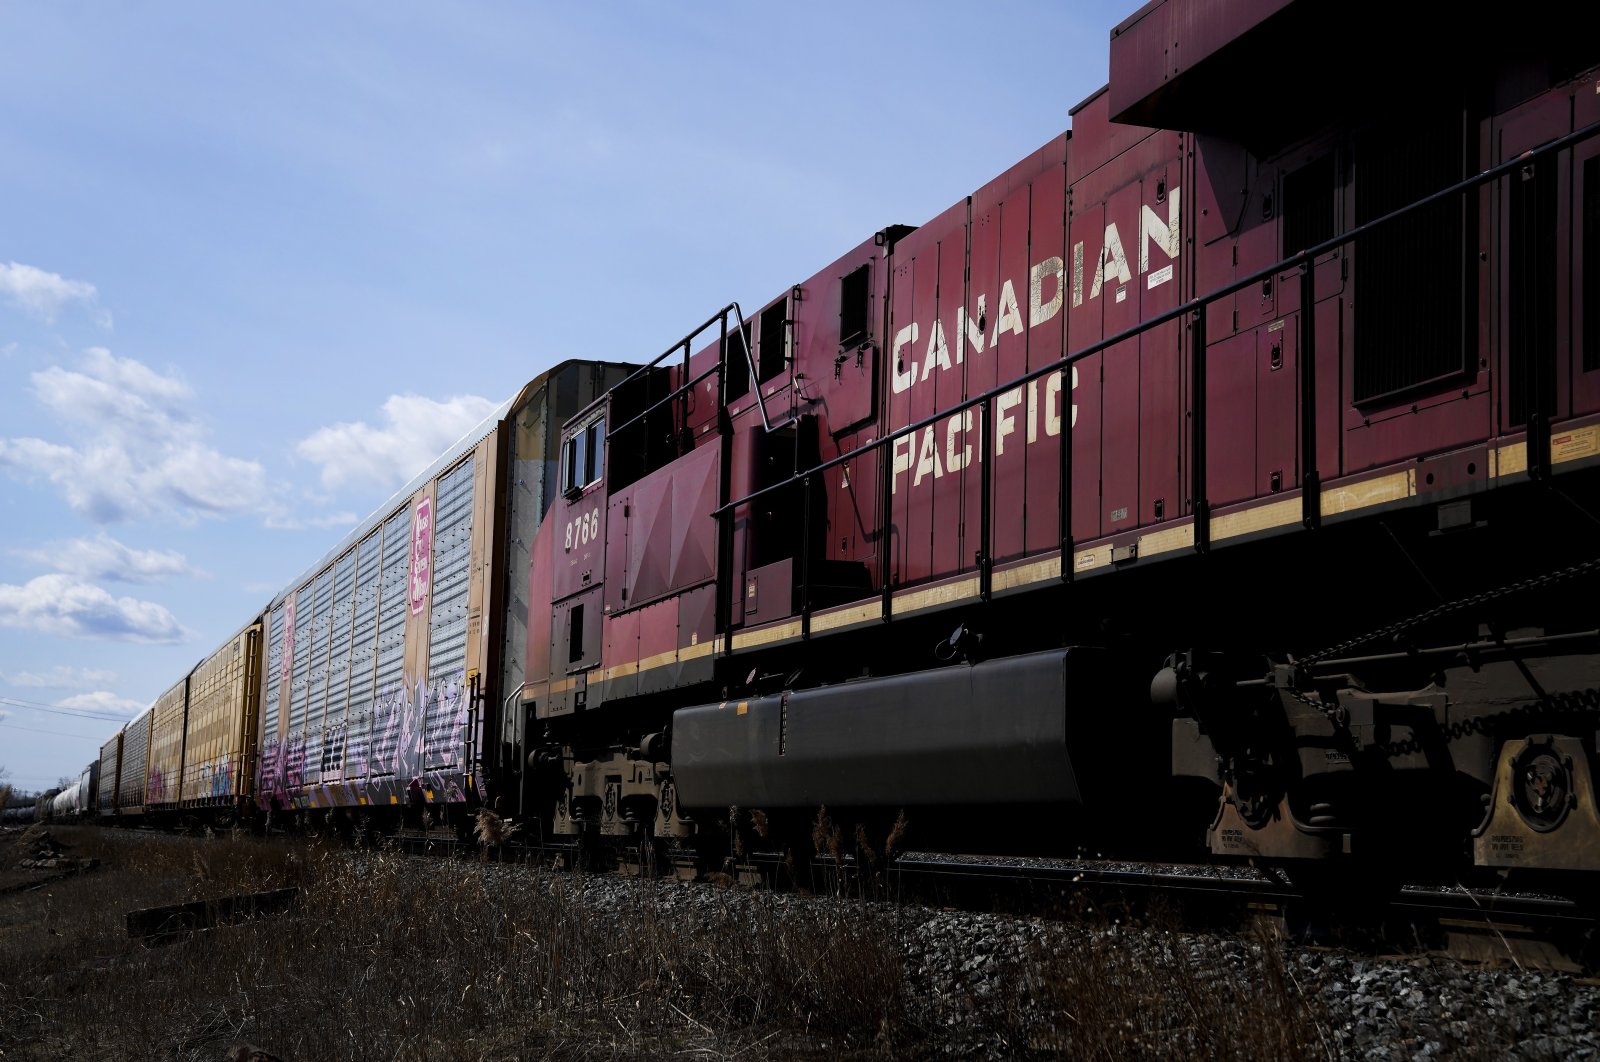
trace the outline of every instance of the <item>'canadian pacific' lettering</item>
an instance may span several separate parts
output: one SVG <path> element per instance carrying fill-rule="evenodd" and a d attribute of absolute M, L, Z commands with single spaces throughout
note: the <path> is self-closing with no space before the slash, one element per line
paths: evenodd
<path fill-rule="evenodd" d="M 1029 271 L 1026 325 L 1013 279 L 1007 277 L 1002 283 L 992 324 L 986 336 L 981 324 L 988 318 L 987 293 L 977 294 L 972 314 L 964 304 L 956 307 L 953 330 L 948 332 L 938 316 L 924 329 L 921 322 L 913 320 L 897 329 L 891 345 L 891 384 L 894 394 L 903 394 L 922 381 L 964 363 L 968 354 L 983 354 L 1008 333 L 1018 337 L 1060 315 L 1068 284 L 1064 259 L 1054 255 L 1033 265 Z M 1150 205 L 1141 205 L 1138 223 L 1137 268 L 1140 276 L 1150 271 L 1150 250 L 1153 245 L 1172 261 L 1181 251 L 1181 190 L 1173 187 L 1166 196 L 1167 217 L 1163 220 Z M 1116 220 L 1105 226 L 1089 280 L 1087 299 L 1097 299 L 1109 280 L 1119 286 L 1129 283 L 1135 276 Z M 1071 247 L 1072 269 L 1070 284 L 1074 308 L 1085 303 L 1085 243 L 1079 240 Z"/>
<path fill-rule="evenodd" d="M 926 479 L 936 479 L 976 464 L 981 455 L 973 429 L 981 425 L 982 407 L 970 407 L 928 427 L 896 437 L 892 444 L 892 492 L 897 493 L 901 476 L 910 473 L 910 487 L 917 487 Z M 999 394 L 994 401 L 992 452 L 998 457 L 1007 453 L 1008 439 L 1021 433 L 1024 445 L 1036 443 L 1041 425 L 1046 438 L 1061 435 L 1062 374 L 1061 370 Z M 1075 389 L 1079 380 L 1077 366 L 1071 366 L 1071 387 Z M 1069 426 L 1076 426 L 1077 406 L 1072 405 Z M 1022 424 L 1019 430 L 1018 407 L 1023 407 Z"/>
<path fill-rule="evenodd" d="M 1098 249 L 1088 257 L 1084 240 L 1072 243 L 1070 281 L 1062 257 L 1050 256 L 1032 266 L 1028 278 L 1026 326 L 1013 279 L 1004 279 L 987 335 L 983 326 L 990 319 L 987 293 L 977 294 L 971 314 L 966 305 L 957 305 L 952 331 L 937 317 L 925 328 L 915 319 L 896 330 L 891 347 L 891 387 L 899 395 L 939 373 L 963 364 L 968 356 L 991 351 L 1006 333 L 1019 337 L 1061 314 L 1069 284 L 1073 308 L 1100 297 L 1108 282 L 1121 287 L 1134 278 L 1134 262 L 1140 275 L 1150 272 L 1152 245 L 1171 262 L 1181 253 L 1181 190 L 1173 187 L 1167 194 L 1164 220 L 1149 204 L 1140 206 L 1136 259 L 1131 262 L 1116 220 L 1106 223 Z M 1019 433 L 1024 446 L 1039 439 L 1041 422 L 1045 438 L 1061 434 L 1062 375 L 1059 371 L 997 395 L 992 404 L 992 427 L 983 427 L 981 407 L 972 407 L 893 440 L 891 490 L 897 493 L 903 476 L 912 488 L 976 464 L 981 455 L 976 431 L 991 431 L 991 451 L 997 458 L 1016 446 Z M 1078 367 L 1071 366 L 1071 391 L 1079 387 Z M 1068 427 L 1076 426 L 1078 408 L 1072 403 Z M 1085 292 L 1085 261 L 1093 263 Z"/>

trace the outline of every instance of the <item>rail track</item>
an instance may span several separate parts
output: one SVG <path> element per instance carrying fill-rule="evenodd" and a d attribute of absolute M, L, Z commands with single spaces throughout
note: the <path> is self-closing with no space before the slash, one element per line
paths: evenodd
<path fill-rule="evenodd" d="M 708 875 L 692 874 L 685 855 L 653 865 L 614 850 L 584 851 L 573 845 L 531 843 L 520 838 L 488 851 L 448 830 L 404 829 L 384 839 L 400 851 L 420 857 L 479 860 L 634 877 L 653 876 L 735 887 L 769 889 L 1055 919 L 1075 918 L 1229 932 L 1266 931 L 1310 945 L 1348 948 L 1375 957 L 1411 958 L 1427 956 L 1591 975 L 1600 974 L 1600 905 L 1541 893 L 1444 883 L 1410 883 L 1386 890 L 1358 889 L 1349 882 L 1299 883 L 1243 865 L 1150 863 L 1077 859 L 1001 858 L 915 852 L 887 861 L 821 855 L 800 863 L 784 852 L 753 852 Z M 129 835 L 145 839 L 174 836 L 162 831 L 142 829 Z"/>
<path fill-rule="evenodd" d="M 1426 955 L 1586 974 L 1600 973 L 1600 906 L 1571 898 L 1455 884 L 1413 883 L 1382 889 L 1324 880 L 1298 884 L 1245 866 L 1029 859 L 1002 859 L 917 853 L 876 866 L 865 866 L 853 856 L 815 858 L 800 879 L 786 855 L 759 853 L 733 868 L 739 883 L 798 888 L 965 909 L 1051 917 L 1086 917 L 1228 931 L 1259 927 L 1306 944 L 1347 947 L 1373 955 L 1406 958 Z"/>

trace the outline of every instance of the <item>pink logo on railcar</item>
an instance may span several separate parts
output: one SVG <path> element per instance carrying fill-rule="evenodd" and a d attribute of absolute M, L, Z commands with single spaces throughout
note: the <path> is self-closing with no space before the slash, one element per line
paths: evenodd
<path fill-rule="evenodd" d="M 419 502 L 414 513 L 411 538 L 412 546 L 411 556 L 410 595 L 411 611 L 413 615 L 421 615 L 426 605 L 430 582 L 431 551 L 433 532 L 431 498 L 424 497 Z"/>

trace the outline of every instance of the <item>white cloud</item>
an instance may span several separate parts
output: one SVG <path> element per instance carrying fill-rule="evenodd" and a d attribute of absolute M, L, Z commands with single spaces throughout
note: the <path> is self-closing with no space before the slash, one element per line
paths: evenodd
<path fill-rule="evenodd" d="M 92 692 L 75 695 L 56 702 L 56 707 L 118 713 L 132 715 L 146 706 L 143 702 L 123 697 L 106 690 L 100 690 Z"/>
<path fill-rule="evenodd" d="M 336 489 L 349 484 L 370 483 L 386 489 L 398 487 L 425 468 L 437 456 L 493 411 L 497 404 L 479 396 L 463 395 L 439 401 L 412 394 L 390 396 L 382 406 L 383 424 L 376 428 L 364 422 L 341 423 L 321 428 L 297 444 L 296 453 L 321 466 L 321 481 L 325 488 Z"/>
<path fill-rule="evenodd" d="M 38 577 L 21 586 L 0 583 L 0 626 L 66 636 L 150 643 L 174 643 L 184 641 L 188 636 L 171 612 L 159 604 L 130 597 L 115 598 L 102 588 L 65 574 L 51 574 Z"/>
<path fill-rule="evenodd" d="M 46 672 L 22 672 L 0 676 L 6 681 L 20 687 L 54 689 L 86 689 L 93 686 L 108 684 L 116 679 L 116 673 L 107 670 L 58 665 Z"/>
<path fill-rule="evenodd" d="M 47 323 L 52 322 L 63 307 L 72 303 L 79 303 L 93 310 L 96 320 L 105 327 L 110 327 L 110 315 L 95 306 L 99 294 L 92 283 L 69 279 L 27 264 L 10 262 L 0 264 L 0 295 L 9 304 Z"/>
<path fill-rule="evenodd" d="M 269 528 L 282 530 L 321 529 L 352 529 L 359 519 L 354 512 L 339 512 L 321 516 L 293 516 L 281 513 L 265 518 L 264 525 Z"/>
<path fill-rule="evenodd" d="M 180 377 L 161 374 L 133 358 L 118 358 L 103 348 L 91 348 L 77 371 L 57 366 L 31 374 L 35 398 L 72 430 L 72 446 L 31 437 L 0 439 L 0 466 L 19 479 L 49 481 L 76 512 L 100 523 L 163 515 L 188 522 L 200 516 L 273 515 L 280 509 L 275 488 L 258 462 L 227 456 L 206 443 L 206 429 L 187 409 L 194 393 Z"/>
<path fill-rule="evenodd" d="M 102 532 L 93 538 L 81 538 L 54 544 L 41 549 L 14 551 L 37 564 L 87 580 L 108 580 L 132 583 L 151 583 L 167 578 L 200 574 L 181 552 L 133 549 Z"/>

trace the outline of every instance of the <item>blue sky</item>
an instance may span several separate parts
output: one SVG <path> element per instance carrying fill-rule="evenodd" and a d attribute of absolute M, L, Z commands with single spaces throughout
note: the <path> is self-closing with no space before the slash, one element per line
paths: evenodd
<path fill-rule="evenodd" d="M 565 357 L 648 359 L 728 300 L 758 306 L 888 223 L 921 223 L 1066 127 L 1069 108 L 1105 82 L 1109 29 L 1136 5 L 1073 4 L 373 3 L 146 4 L 63 1 L 0 4 L 0 431 L 0 761 L 20 787 L 42 789 L 96 757 L 100 742 L 238 627 L 351 526 L 524 381 Z"/>

